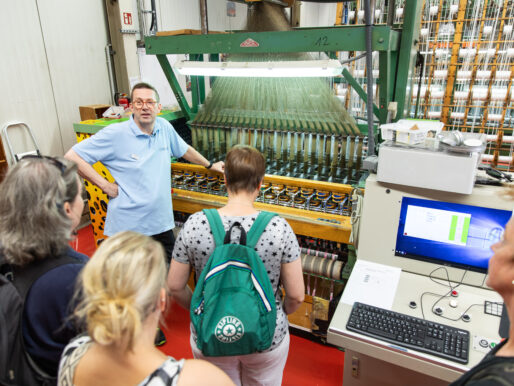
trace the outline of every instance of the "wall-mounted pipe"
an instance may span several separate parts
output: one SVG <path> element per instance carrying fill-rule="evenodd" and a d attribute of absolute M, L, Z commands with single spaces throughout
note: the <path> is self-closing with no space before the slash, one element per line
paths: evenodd
<path fill-rule="evenodd" d="M 207 5 L 206 0 L 199 0 L 200 4 L 201 27 L 201 33 L 203 34 L 207 34 L 208 32 L 208 16 Z"/>
<path fill-rule="evenodd" d="M 137 8 L 138 17 L 139 25 L 139 41 L 144 43 L 144 37 L 146 32 L 145 17 L 144 4 L 144 0 L 139 0 L 136 2 Z"/>
<path fill-rule="evenodd" d="M 108 71 L 108 77 L 110 85 L 110 103 L 113 104 L 115 103 L 115 96 L 118 92 L 115 68 L 113 60 L 114 50 L 113 52 L 111 36 L 109 32 L 107 35 L 107 44 L 105 48 L 107 69 Z M 105 24 L 106 31 L 109 31 L 108 13 L 106 4 L 104 3 L 103 9 Z"/>
<path fill-rule="evenodd" d="M 112 61 L 112 57 L 113 53 L 112 50 L 112 46 L 109 42 L 105 48 L 107 66 L 109 83 L 111 93 L 110 94 L 110 101 L 113 105 L 114 103 L 114 97 L 117 92 L 116 82 L 115 78 L 113 65 Z"/>

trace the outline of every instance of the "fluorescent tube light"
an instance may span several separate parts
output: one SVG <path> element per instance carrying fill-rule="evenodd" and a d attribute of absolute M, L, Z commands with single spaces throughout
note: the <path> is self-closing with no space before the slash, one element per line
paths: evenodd
<path fill-rule="evenodd" d="M 328 60 L 296 61 L 254 62 L 213 62 L 191 61 L 180 61 L 175 64 L 175 68 L 181 75 L 206 76 L 256 77 L 333 77 L 341 74 L 343 68 L 339 61 L 332 59 Z"/>

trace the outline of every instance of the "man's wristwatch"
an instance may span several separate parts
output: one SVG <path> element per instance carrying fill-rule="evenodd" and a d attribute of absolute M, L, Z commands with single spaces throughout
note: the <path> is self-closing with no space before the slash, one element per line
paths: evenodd
<path fill-rule="evenodd" d="M 208 166 L 205 166 L 206 169 L 211 169 L 212 165 L 213 167 L 213 163 L 211 160 Z"/>

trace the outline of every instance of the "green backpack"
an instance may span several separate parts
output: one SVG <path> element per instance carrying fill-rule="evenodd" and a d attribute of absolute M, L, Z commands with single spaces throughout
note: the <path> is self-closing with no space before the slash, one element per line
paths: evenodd
<path fill-rule="evenodd" d="M 205 209 L 204 212 L 209 222 L 215 241 L 215 248 L 200 276 L 192 297 L 190 311 L 191 320 L 197 335 L 197 347 L 206 356 L 229 356 L 250 354 L 267 349 L 271 346 L 276 326 L 276 316 L 275 295 L 266 268 L 254 248 L 263 231 L 275 213 L 260 212 L 247 235 L 240 223 L 234 223 L 226 234 L 220 217 L 216 209 Z M 234 227 L 239 227 L 241 231 L 240 244 L 230 244 L 230 235 Z"/>

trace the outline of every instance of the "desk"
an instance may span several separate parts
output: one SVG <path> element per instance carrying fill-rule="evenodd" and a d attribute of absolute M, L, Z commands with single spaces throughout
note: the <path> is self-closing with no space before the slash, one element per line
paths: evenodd
<path fill-rule="evenodd" d="M 498 329 L 501 317 L 484 314 L 484 301 L 502 302 L 501 297 L 492 290 L 465 285 L 457 287 L 459 294 L 455 299 L 459 305 L 455 308 L 449 307 L 449 297 L 438 303 L 444 310 L 443 316 L 457 318 L 470 304 L 481 304 L 471 308 L 468 312 L 472 320 L 467 323 L 461 320 L 454 322 L 440 317 L 431 312 L 431 308 L 437 298 L 426 294 L 423 298 L 423 309 L 427 320 L 445 324 L 470 331 L 469 363 L 464 365 L 410 349 L 404 351 L 391 347 L 390 343 L 346 330 L 346 325 L 353 306 L 340 302 L 336 310 L 328 331 L 328 342 L 345 349 L 344 377 L 343 382 L 345 386 L 360 385 L 446 385 L 456 379 L 463 373 L 478 363 L 486 353 L 476 348 L 476 337 L 483 337 L 494 342 L 499 342 Z M 402 271 L 391 310 L 421 318 L 421 310 L 420 297 L 423 292 L 433 292 L 441 295 L 448 292 L 448 288 L 437 284 L 426 276 Z M 358 368 L 356 377 L 352 373 L 352 361 Z M 416 301 L 417 309 L 410 309 L 409 301 Z"/>

